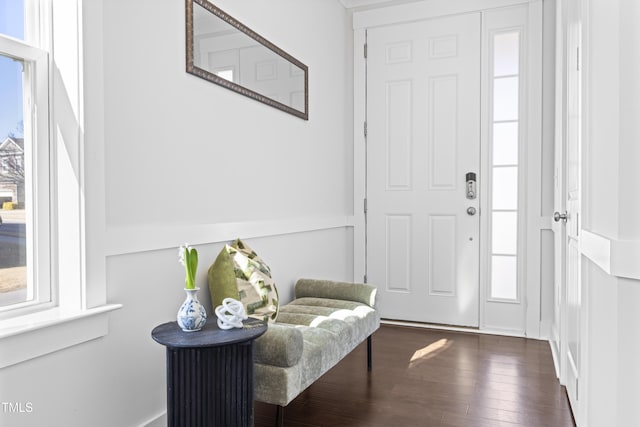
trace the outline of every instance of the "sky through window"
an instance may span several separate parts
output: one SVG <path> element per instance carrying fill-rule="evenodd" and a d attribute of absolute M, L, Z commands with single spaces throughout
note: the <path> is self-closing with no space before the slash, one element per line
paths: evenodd
<path fill-rule="evenodd" d="M 23 111 L 22 64 L 4 55 L 0 55 L 0 100 L 0 141 L 10 134 L 19 137 L 23 137 Z M 24 0 L 0 0 L 0 34 L 23 40 L 24 36 Z"/>

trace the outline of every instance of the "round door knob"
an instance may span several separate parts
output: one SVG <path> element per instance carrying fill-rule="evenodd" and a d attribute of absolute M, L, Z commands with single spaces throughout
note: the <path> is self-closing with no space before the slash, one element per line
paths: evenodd
<path fill-rule="evenodd" d="M 468 207 L 466 211 L 468 215 L 472 216 L 476 214 L 477 211 L 475 207 Z"/>
<path fill-rule="evenodd" d="M 555 222 L 559 222 L 561 220 L 566 223 L 568 218 L 568 214 L 566 210 L 564 213 L 555 212 L 553 216 Z"/>

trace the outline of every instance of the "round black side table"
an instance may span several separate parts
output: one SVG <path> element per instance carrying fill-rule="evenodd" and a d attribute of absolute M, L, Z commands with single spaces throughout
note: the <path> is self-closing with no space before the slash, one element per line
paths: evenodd
<path fill-rule="evenodd" d="M 154 328 L 151 335 L 154 340 L 166 347 L 167 403 L 168 426 L 187 426 L 191 427 L 204 426 L 245 426 L 249 427 L 253 425 L 253 341 L 267 331 L 267 323 L 254 319 L 245 320 L 243 329 L 220 330 L 215 319 L 209 319 L 203 330 L 195 332 L 183 332 L 176 321 L 165 323 Z"/>

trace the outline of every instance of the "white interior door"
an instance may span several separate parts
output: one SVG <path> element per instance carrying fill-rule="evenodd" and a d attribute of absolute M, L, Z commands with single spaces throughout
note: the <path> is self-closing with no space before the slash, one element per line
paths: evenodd
<path fill-rule="evenodd" d="M 580 406 L 579 385 L 581 365 L 581 338 L 580 321 L 582 301 L 580 271 L 581 273 L 580 236 L 581 193 L 582 89 L 580 64 L 582 35 L 582 27 L 580 2 L 569 2 L 563 1 L 559 9 L 566 31 L 558 35 L 562 40 L 563 57 L 562 82 L 562 113 L 560 118 L 564 125 L 561 133 L 562 139 L 557 141 L 556 153 L 558 182 L 555 195 L 556 211 L 554 218 L 557 223 L 554 227 L 555 235 L 556 267 L 556 286 L 560 320 L 560 379 L 566 386 L 569 399 L 576 421 L 580 423 Z"/>
<path fill-rule="evenodd" d="M 578 407 L 578 384 L 581 364 L 580 355 L 580 317 L 581 301 L 580 258 L 580 165 L 581 127 L 581 77 L 579 60 L 581 44 L 581 29 L 579 2 L 573 2 L 573 8 L 577 9 L 571 14 L 572 18 L 569 24 L 569 32 L 568 36 L 569 52 L 575 52 L 574 59 L 570 60 L 567 74 L 568 106 L 568 118 L 566 164 L 566 177 L 567 181 L 566 196 L 566 256 L 567 292 L 566 300 L 567 304 L 567 357 L 568 361 L 567 380 L 567 392 L 575 414 L 579 413 Z"/>
<path fill-rule="evenodd" d="M 382 318 L 477 327 L 479 319 L 479 199 L 467 199 L 466 174 L 472 172 L 480 181 L 480 85 L 481 13 L 472 13 L 371 29 L 367 33 L 367 202 L 367 280 L 379 286 L 379 304 Z"/>
<path fill-rule="evenodd" d="M 558 1 L 556 9 L 556 79 L 555 114 L 554 169 L 554 210 L 559 215 L 566 211 L 566 183 L 565 173 L 566 125 L 567 97 L 565 89 L 566 83 L 567 56 L 563 22 L 566 16 L 563 1 Z M 566 371 L 564 355 L 567 351 L 562 346 L 566 344 L 566 322 L 563 315 L 566 304 L 566 225 L 558 216 L 558 221 L 552 223 L 552 229 L 554 233 L 554 322 L 551 333 L 551 342 L 556 360 L 559 379 L 562 384 L 566 383 Z"/>

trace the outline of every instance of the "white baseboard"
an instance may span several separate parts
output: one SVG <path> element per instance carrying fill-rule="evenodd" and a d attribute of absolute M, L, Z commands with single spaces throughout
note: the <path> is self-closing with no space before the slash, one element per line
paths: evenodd
<path fill-rule="evenodd" d="M 552 355 L 555 370 L 557 379 L 558 378 L 560 378 L 560 368 L 559 349 L 558 349 L 555 341 L 551 339 L 549 339 L 549 343 Z"/>
<path fill-rule="evenodd" d="M 167 415 L 166 411 L 162 413 L 144 423 L 139 426 L 141 427 L 166 427 L 167 425 Z"/>
<path fill-rule="evenodd" d="M 393 320 L 381 319 L 381 323 L 390 325 L 405 326 L 428 329 L 444 330 L 446 331 L 463 332 L 488 335 L 494 335 L 518 337 L 525 337 L 522 333 L 501 329 L 481 329 L 469 327 L 459 327 L 446 325 L 423 323 L 417 322 Z M 538 339 L 534 337 L 529 337 L 532 339 Z"/>
<path fill-rule="evenodd" d="M 539 338 L 542 340 L 550 340 L 551 334 L 551 320 L 541 320 L 540 323 L 540 334 Z"/>

